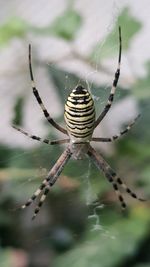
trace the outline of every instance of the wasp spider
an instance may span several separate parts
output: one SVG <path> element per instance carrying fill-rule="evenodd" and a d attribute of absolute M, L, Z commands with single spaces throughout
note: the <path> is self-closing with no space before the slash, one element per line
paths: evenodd
<path fill-rule="evenodd" d="M 143 199 L 139 198 L 135 193 L 131 191 L 121 179 L 103 158 L 101 154 L 97 153 L 90 144 L 91 141 L 100 142 L 111 142 L 117 139 L 121 136 L 128 132 L 135 122 L 137 117 L 133 122 L 127 126 L 127 128 L 118 134 L 111 137 L 92 137 L 94 130 L 100 123 L 106 115 L 111 107 L 119 78 L 120 74 L 121 52 L 122 47 L 121 34 L 121 29 L 119 26 L 119 52 L 118 65 L 108 100 L 103 110 L 97 119 L 96 119 L 94 102 L 91 95 L 88 90 L 84 88 L 80 85 L 73 89 L 71 93 L 68 97 L 65 106 L 64 116 L 66 124 L 66 129 L 57 124 L 51 117 L 44 105 L 38 91 L 35 86 L 32 69 L 31 62 L 31 45 L 29 45 L 29 67 L 32 84 L 33 93 L 45 116 L 48 122 L 59 131 L 68 136 L 68 139 L 57 140 L 51 141 L 47 139 L 43 139 L 37 136 L 32 135 L 17 127 L 12 126 L 17 130 L 29 137 L 35 140 L 43 142 L 50 145 L 69 143 L 67 147 L 48 174 L 39 187 L 35 192 L 22 207 L 23 209 L 27 207 L 41 194 L 38 204 L 35 209 L 32 219 L 34 219 L 39 211 L 50 189 L 55 183 L 67 162 L 72 157 L 76 159 L 82 159 L 86 153 L 93 161 L 100 171 L 101 170 L 103 172 L 107 179 L 112 185 L 121 204 L 122 208 L 126 208 L 126 204 L 122 195 L 119 189 L 119 186 L 123 188 L 130 196 L 139 200 L 143 202 Z"/>

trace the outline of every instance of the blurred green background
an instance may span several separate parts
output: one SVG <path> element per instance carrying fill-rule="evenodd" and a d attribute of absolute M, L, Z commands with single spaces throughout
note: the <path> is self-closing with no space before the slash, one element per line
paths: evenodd
<path fill-rule="evenodd" d="M 32 94 L 28 66 L 28 43 L 32 44 L 33 69 L 37 87 L 44 102 L 50 113 L 57 121 L 63 125 L 63 113 L 65 100 L 72 89 L 80 83 L 89 88 L 94 98 L 97 114 L 101 112 L 108 97 L 116 68 L 118 52 L 118 24 L 122 29 L 122 39 L 123 45 L 121 75 L 113 107 L 96 131 L 95 136 L 109 137 L 119 132 L 140 113 L 140 117 L 136 124 L 127 135 L 112 144 L 92 144 L 95 148 L 103 153 L 104 157 L 131 188 L 140 196 L 149 199 L 150 195 L 150 70 L 150 56 L 149 45 L 150 41 L 149 26 L 149 0 L 137 1 L 117 1 L 87 0 L 69 1 L 65 0 L 23 1 L 13 0 L 0 3 L 0 53 L 1 57 L 0 66 L 0 175 L 0 267 L 99 267 L 150 267 L 150 222 L 149 201 L 141 203 L 132 199 L 123 192 L 129 208 L 123 213 L 111 186 L 106 179 L 93 165 L 88 158 L 83 161 L 70 161 L 65 168 L 58 181 L 52 189 L 40 212 L 35 221 L 31 221 L 34 209 L 34 205 L 24 211 L 20 208 L 40 184 L 63 150 L 64 146 L 50 146 L 33 141 L 14 130 L 10 125 L 15 124 L 31 133 L 51 140 L 63 137 L 56 132 L 46 121 Z"/>

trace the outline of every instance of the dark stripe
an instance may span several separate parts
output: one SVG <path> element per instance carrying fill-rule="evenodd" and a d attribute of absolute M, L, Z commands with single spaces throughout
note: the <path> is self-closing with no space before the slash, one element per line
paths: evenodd
<path fill-rule="evenodd" d="M 118 191 L 118 187 L 117 184 L 113 184 L 114 189 L 117 191 Z"/>
<path fill-rule="evenodd" d="M 88 91 L 81 90 L 83 91 L 80 92 L 76 91 L 72 92 L 72 94 L 77 95 L 84 94 L 84 95 L 88 93 Z"/>
<path fill-rule="evenodd" d="M 86 120 L 83 122 L 78 121 L 70 119 L 67 117 L 67 119 L 70 124 L 77 125 L 85 125 L 89 124 L 93 122 L 94 124 L 95 118 L 96 117 L 91 118 L 88 120 Z"/>
<path fill-rule="evenodd" d="M 93 112 L 91 111 L 95 112 L 95 110 L 92 104 L 88 109 L 83 111 L 84 110 L 80 109 L 79 110 L 75 108 L 76 109 L 72 109 L 68 107 L 68 111 L 66 107 L 65 106 L 65 111 L 68 112 L 70 112 L 72 115 L 72 112 L 75 113 L 79 114 L 77 113 L 85 114 L 89 114 L 89 112 Z"/>
<path fill-rule="evenodd" d="M 128 131 L 127 127 L 125 130 L 120 133 L 121 135 L 128 132 Z"/>
<path fill-rule="evenodd" d="M 115 135 L 113 136 L 113 140 L 117 139 L 118 137 L 119 136 Z"/>
<path fill-rule="evenodd" d="M 43 142 L 47 143 L 48 144 L 49 144 L 49 140 L 47 139 L 43 139 Z M 52 143 L 52 142 L 51 141 L 51 143 Z"/>
<path fill-rule="evenodd" d="M 120 185 L 123 184 L 123 183 L 120 178 L 117 178 L 117 181 Z"/>
<path fill-rule="evenodd" d="M 116 173 L 110 168 L 109 167 L 109 172 L 112 177 L 115 177 L 116 175 Z"/>
<path fill-rule="evenodd" d="M 92 99 L 88 100 L 90 101 L 83 101 L 79 103 L 80 102 L 76 101 L 67 100 L 67 102 L 71 102 L 69 103 L 76 105 L 88 104 Z"/>
<path fill-rule="evenodd" d="M 122 202 L 122 207 L 125 208 L 126 208 L 126 206 L 125 202 Z"/>
<path fill-rule="evenodd" d="M 33 88 L 33 92 L 39 104 L 42 104 L 42 101 L 38 93 L 38 92 L 34 86 Z"/>
<path fill-rule="evenodd" d="M 92 132 L 87 133 L 89 134 L 83 134 L 85 135 L 81 134 L 76 134 L 72 132 L 71 131 L 71 135 L 78 138 L 84 138 L 90 136 Z"/>
<path fill-rule="evenodd" d="M 132 192 L 130 193 L 133 198 L 137 198 L 136 194 Z"/>
<path fill-rule="evenodd" d="M 83 100 L 85 101 L 92 98 L 91 97 L 90 95 L 81 96 L 83 95 L 79 96 L 74 96 L 70 95 L 71 99 L 76 101 L 79 100 Z"/>
<path fill-rule="evenodd" d="M 36 136 L 32 135 L 31 135 L 31 137 L 32 139 L 40 141 L 42 139 Z"/>
<path fill-rule="evenodd" d="M 111 174 L 106 173 L 106 176 L 110 183 L 114 182 L 113 178 L 109 175 Z"/>
<path fill-rule="evenodd" d="M 41 190 L 43 190 L 46 186 L 44 182 L 43 180 L 43 182 L 39 188 Z"/>
<path fill-rule="evenodd" d="M 88 92 L 85 88 L 80 85 L 76 87 L 73 93 L 73 94 L 77 95 L 75 94 L 86 94 Z"/>
<path fill-rule="evenodd" d="M 39 209 L 42 205 L 43 203 L 43 202 L 41 199 L 38 204 Z"/>
<path fill-rule="evenodd" d="M 119 200 L 124 203 L 124 200 L 122 196 L 120 194 L 119 196 Z"/>
<path fill-rule="evenodd" d="M 82 114 L 82 111 L 81 114 L 71 114 L 70 112 L 66 111 L 65 110 L 66 114 L 67 114 L 71 116 L 72 117 L 83 117 L 81 118 L 86 117 L 87 117 L 93 114 L 95 115 L 95 110 L 92 110 L 92 111 L 88 113 Z"/>
<path fill-rule="evenodd" d="M 35 216 L 39 211 L 39 207 L 37 207 L 34 212 Z"/>
<path fill-rule="evenodd" d="M 114 95 L 115 94 L 110 94 L 109 99 L 109 101 L 113 101 Z"/>
<path fill-rule="evenodd" d="M 32 198 L 24 205 L 27 207 L 32 203 L 32 199 L 33 200 L 36 198 Z"/>
<path fill-rule="evenodd" d="M 89 128 L 87 129 L 92 129 L 93 127 L 93 125 L 84 127 L 82 128 L 78 128 L 77 126 L 73 127 L 71 127 L 71 126 L 67 124 L 67 127 L 70 129 L 75 130 L 73 129 L 83 130 Z"/>
<path fill-rule="evenodd" d="M 44 114 L 47 119 L 49 116 L 49 114 L 46 109 L 43 109 Z M 50 119 L 49 117 L 49 121 L 52 121 L 51 117 Z"/>
<path fill-rule="evenodd" d="M 73 130 L 69 132 L 79 135 L 84 135 L 92 132 L 92 129 L 91 129 L 89 130 L 88 130 L 85 132 L 84 133 L 80 132 L 73 131 Z"/>
<path fill-rule="evenodd" d="M 108 104 L 105 106 L 105 111 L 106 111 L 110 108 L 111 104 L 112 103 Z"/>
<path fill-rule="evenodd" d="M 88 111 L 88 110 L 92 108 L 90 107 L 94 107 L 93 103 L 94 105 L 94 101 L 90 106 L 84 108 L 82 107 L 70 107 L 66 102 L 66 106 L 70 109 L 72 109 L 72 111 L 77 111 L 75 110 L 82 111 L 80 110 L 84 111 Z M 70 102 L 68 99 L 67 102 L 69 101 Z"/>
<path fill-rule="evenodd" d="M 120 73 L 120 69 L 117 69 L 116 73 L 115 74 L 115 78 L 113 82 L 113 86 L 116 87 L 117 85 L 117 84 L 119 77 Z"/>
<path fill-rule="evenodd" d="M 90 104 L 92 105 L 86 108 L 82 108 L 74 107 L 76 108 L 70 107 L 66 104 L 66 105 L 70 111 L 77 112 L 77 113 L 86 112 L 90 111 L 91 109 L 95 110 L 93 104 Z"/>

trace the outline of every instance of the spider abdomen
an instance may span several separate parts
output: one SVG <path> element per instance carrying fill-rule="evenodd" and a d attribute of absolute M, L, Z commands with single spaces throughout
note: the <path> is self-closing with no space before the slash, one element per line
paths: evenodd
<path fill-rule="evenodd" d="M 94 129 L 95 115 L 95 111 L 94 102 L 92 97 L 90 93 L 86 89 L 81 86 L 78 86 L 78 87 L 74 89 L 68 97 L 65 106 L 64 118 L 65 118 L 67 129 L 71 139 L 73 142 L 84 141 L 90 140 Z"/>

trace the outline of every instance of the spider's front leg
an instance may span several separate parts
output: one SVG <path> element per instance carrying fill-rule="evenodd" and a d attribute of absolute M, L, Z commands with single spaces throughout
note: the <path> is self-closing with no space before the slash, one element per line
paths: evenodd
<path fill-rule="evenodd" d="M 47 139 L 44 139 L 38 136 L 30 134 L 22 129 L 14 125 L 11 126 L 16 130 L 20 132 L 26 136 L 34 140 L 45 143 L 50 145 L 54 145 L 59 144 L 69 143 L 70 139 L 66 139 L 56 140 L 51 141 Z"/>
<path fill-rule="evenodd" d="M 95 122 L 94 128 L 96 128 L 103 119 L 109 110 L 112 104 L 114 97 L 114 96 L 117 86 L 120 74 L 120 70 L 121 58 L 122 46 L 121 33 L 121 29 L 119 26 L 119 51 L 118 64 L 117 69 L 115 73 L 115 77 L 113 82 L 111 90 L 107 103 L 104 108 L 102 112 L 99 116 Z"/>
<path fill-rule="evenodd" d="M 89 148 L 88 155 L 91 157 L 95 164 L 98 168 L 98 169 L 102 170 L 104 174 L 110 183 L 112 183 L 114 189 L 117 195 L 123 209 L 126 208 L 126 204 L 120 191 L 119 190 L 118 185 L 119 185 L 132 197 L 139 200 L 140 201 L 145 201 L 144 199 L 140 198 L 128 187 L 127 186 L 117 175 L 114 171 L 109 165 L 103 158 L 100 154 L 99 154 L 90 146 Z"/>
<path fill-rule="evenodd" d="M 63 133 L 67 135 L 68 135 L 68 133 L 66 129 L 65 129 L 55 122 L 48 112 L 44 105 L 37 89 L 35 85 L 33 73 L 32 69 L 31 56 L 31 45 L 29 45 L 29 64 L 30 76 L 32 85 L 33 93 L 44 114 L 44 115 L 49 123 L 58 130 Z"/>

